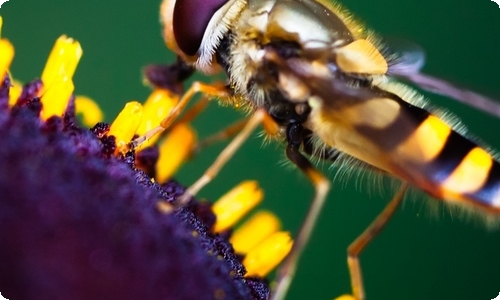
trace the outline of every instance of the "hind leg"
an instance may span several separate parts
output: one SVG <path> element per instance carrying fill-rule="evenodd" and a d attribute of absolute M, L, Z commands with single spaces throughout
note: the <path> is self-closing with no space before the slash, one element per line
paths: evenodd
<path fill-rule="evenodd" d="M 407 184 L 404 182 L 398 191 L 384 209 L 369 226 L 365 229 L 363 233 L 356 238 L 350 245 L 347 250 L 348 254 L 348 263 L 351 279 L 351 283 L 353 295 L 356 300 L 365 300 L 365 293 L 363 284 L 361 268 L 359 259 L 359 255 L 372 240 L 378 235 L 388 222 L 395 212 L 397 208 L 401 203 L 407 188 Z"/>

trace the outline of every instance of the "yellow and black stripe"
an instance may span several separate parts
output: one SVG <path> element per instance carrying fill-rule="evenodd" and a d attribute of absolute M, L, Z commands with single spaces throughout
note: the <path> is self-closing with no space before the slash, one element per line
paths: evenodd
<path fill-rule="evenodd" d="M 425 191 L 437 198 L 457 203 L 469 204 L 484 211 L 500 213 L 500 163 L 482 147 L 458 133 L 452 127 L 435 115 L 422 108 L 410 103 L 413 97 L 419 97 L 404 85 L 390 83 L 379 86 L 367 79 L 337 73 L 330 77 L 320 77 L 298 68 L 287 68 L 288 71 L 308 83 L 315 100 L 310 100 L 311 112 L 309 119 L 310 128 L 326 146 L 337 149 L 400 178 Z"/>
<path fill-rule="evenodd" d="M 438 117 L 419 107 L 412 105 L 394 94 L 375 88 L 378 98 L 390 99 L 399 105 L 399 115 L 389 124 L 382 128 L 376 128 L 367 124 L 356 126 L 356 131 L 376 144 L 382 151 L 386 152 L 391 156 L 388 170 L 393 172 L 438 198 L 451 201 L 465 202 L 492 212 L 500 212 L 500 163 L 489 153 L 476 143 L 458 133 Z"/>

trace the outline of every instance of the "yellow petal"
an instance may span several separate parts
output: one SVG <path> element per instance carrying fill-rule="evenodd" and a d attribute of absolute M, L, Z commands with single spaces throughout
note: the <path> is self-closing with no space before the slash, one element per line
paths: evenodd
<path fill-rule="evenodd" d="M 259 203 L 260 203 L 263 197 L 263 192 L 256 181 L 244 181 L 221 197 L 213 205 L 212 209 L 217 218 L 214 228 L 214 232 L 220 232 L 232 227 L 237 222 Z"/>
<path fill-rule="evenodd" d="M 74 90 L 74 85 L 71 78 L 67 77 L 63 77 L 53 81 L 50 86 L 46 89 L 41 98 L 42 105 L 41 117 L 44 121 L 53 116 L 62 116 L 66 109 L 71 96 Z"/>
<path fill-rule="evenodd" d="M 342 295 L 334 299 L 335 300 L 356 300 L 356 298 L 354 296 L 347 294 L 343 295 Z"/>
<path fill-rule="evenodd" d="M 181 123 L 172 128 L 169 134 L 159 146 L 159 158 L 156 165 L 156 180 L 161 183 L 167 181 L 177 170 L 180 166 L 187 158 L 191 152 L 196 140 L 196 135 L 193 129 L 188 124 Z"/>
<path fill-rule="evenodd" d="M 142 122 L 137 130 L 137 134 L 141 136 L 152 129 L 158 126 L 161 122 L 169 113 L 175 106 L 178 102 L 179 96 L 173 93 L 168 90 L 162 89 L 155 89 L 150 95 L 144 104 L 142 109 L 144 109 Z M 137 147 L 137 149 L 142 149 L 148 147 L 156 142 L 160 135 L 157 134 Z"/>
<path fill-rule="evenodd" d="M 6 39 L 0 39 L 0 77 L 3 81 L 3 77 L 8 70 L 13 59 L 14 55 L 14 48 L 12 44 Z M 1 16 L 0 17 L 0 38 L 1 36 L 1 32 L 3 24 L 3 20 Z"/>
<path fill-rule="evenodd" d="M 236 230 L 231 236 L 230 241 L 237 254 L 246 254 L 249 252 L 261 243 L 268 237 L 279 230 L 281 225 L 279 220 L 273 213 L 266 211 L 260 211 L 254 215 Z"/>
<path fill-rule="evenodd" d="M 97 123 L 103 121 L 103 113 L 99 106 L 95 101 L 90 98 L 85 96 L 80 95 L 75 97 L 75 110 L 77 114 L 82 116 L 82 120 L 85 126 L 90 127 L 94 126 Z"/>
<path fill-rule="evenodd" d="M 15 105 L 22 92 L 22 87 L 23 85 L 19 82 L 15 80 L 12 80 L 11 82 L 11 86 L 9 92 L 9 107 L 11 107 Z"/>
<path fill-rule="evenodd" d="M 72 78 L 83 52 L 80 43 L 63 35 L 57 39 L 52 49 L 42 74 L 41 79 L 44 85 L 44 90 L 49 88 L 55 82 L 65 78 L 73 79 Z"/>
<path fill-rule="evenodd" d="M 138 127 L 142 119 L 143 110 L 142 105 L 136 101 L 132 101 L 128 102 L 116 118 L 111 125 L 108 135 L 112 135 L 115 136 L 116 140 L 117 149 L 115 153 L 119 153 L 126 150 L 128 144 L 131 140 L 135 134 Z"/>
<path fill-rule="evenodd" d="M 244 259 L 243 264 L 247 271 L 246 276 L 259 276 L 264 277 L 276 267 L 286 256 L 290 251 L 293 245 L 293 240 L 292 240 L 289 232 L 277 232 L 266 239 L 258 246 L 248 253 Z"/>
<path fill-rule="evenodd" d="M 60 116 L 64 113 L 74 88 L 72 78 L 82 53 L 81 45 L 76 41 L 64 35 L 57 39 L 52 49 L 42 74 L 41 79 L 43 83 L 43 87 L 40 92 L 41 100 L 43 106 L 41 114 L 41 118 L 45 120 L 55 115 Z"/>
<path fill-rule="evenodd" d="M 14 48 L 12 44 L 6 39 L 0 39 L 0 77 L 3 81 L 4 74 L 5 75 L 9 69 L 14 56 Z"/>

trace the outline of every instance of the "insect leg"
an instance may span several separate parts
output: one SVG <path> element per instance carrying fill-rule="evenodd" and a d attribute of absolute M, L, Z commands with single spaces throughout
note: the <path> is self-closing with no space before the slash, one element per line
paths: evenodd
<path fill-rule="evenodd" d="M 181 197 L 177 201 L 176 206 L 184 206 L 189 200 L 193 196 L 214 178 L 225 164 L 248 138 L 258 125 L 271 119 L 263 109 L 257 109 L 247 121 L 243 128 L 241 130 L 229 144 L 223 150 L 212 164 L 198 180 L 187 189 Z"/>
<path fill-rule="evenodd" d="M 306 176 L 312 183 L 315 189 L 315 195 L 312 202 L 305 219 L 297 236 L 291 251 L 278 270 L 278 274 L 277 283 L 273 295 L 270 299 L 277 300 L 284 299 L 293 278 L 298 260 L 302 252 L 310 237 L 326 198 L 326 196 L 330 188 L 330 183 L 328 179 L 323 176 L 299 150 L 300 144 L 292 143 L 289 138 L 286 150 L 286 155 Z"/>
<path fill-rule="evenodd" d="M 172 127 L 179 123 L 189 123 L 199 115 L 207 106 L 210 100 L 207 96 L 203 96 L 188 110 L 178 119 L 173 123 Z"/>
<path fill-rule="evenodd" d="M 348 263 L 351 279 L 351 284 L 354 297 L 358 300 L 362 300 L 365 299 L 365 295 L 362 278 L 362 274 L 359 259 L 360 254 L 371 240 L 377 236 L 393 215 L 400 203 L 401 203 L 407 188 L 407 183 L 403 183 L 398 191 L 384 209 L 368 227 L 352 242 L 348 248 Z"/>
<path fill-rule="evenodd" d="M 213 134 L 205 138 L 199 142 L 195 146 L 195 150 L 196 152 L 200 150 L 205 147 L 209 146 L 213 144 L 230 138 L 234 136 L 238 133 L 242 131 L 246 124 L 249 119 L 241 119 L 236 122 Z"/>
<path fill-rule="evenodd" d="M 179 102 L 161 122 L 160 125 L 152 129 L 141 136 L 132 141 L 130 145 L 132 149 L 136 147 L 153 136 L 163 131 L 171 125 L 172 123 L 183 110 L 195 94 L 199 92 L 204 94 L 205 96 L 218 97 L 225 98 L 229 96 L 226 86 L 215 86 L 196 81 L 190 87 L 184 94 L 181 98 Z"/>
<path fill-rule="evenodd" d="M 209 146 L 213 144 L 233 137 L 243 129 L 248 120 L 247 118 L 236 121 L 232 124 L 213 134 L 205 138 L 199 142 L 194 146 L 193 152 L 198 152 L 203 148 Z M 205 108 L 208 103 L 208 98 L 204 97 L 205 98 L 199 100 L 195 105 L 178 120 L 174 123 L 190 122 L 199 112 Z M 278 134 L 279 130 L 279 125 L 272 119 L 270 115 L 266 114 L 262 123 L 265 131 L 269 137 Z"/>
<path fill-rule="evenodd" d="M 244 127 L 248 119 L 243 119 L 237 121 L 216 133 L 209 136 L 198 143 L 195 147 L 196 147 L 195 152 L 203 148 L 211 145 L 218 142 L 231 138 L 241 131 Z M 279 125 L 274 121 L 270 115 L 266 113 L 263 120 L 262 124 L 267 135 L 269 136 L 273 136 L 279 133 Z M 184 115 L 179 121 L 184 121 L 185 117 Z"/>

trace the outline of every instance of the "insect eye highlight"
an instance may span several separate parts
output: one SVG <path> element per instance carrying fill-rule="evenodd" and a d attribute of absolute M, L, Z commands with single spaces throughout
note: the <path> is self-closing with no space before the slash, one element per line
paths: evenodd
<path fill-rule="evenodd" d="M 196 54 L 202 42 L 203 36 L 211 19 L 217 10 L 223 6 L 229 0 L 176 0 L 173 16 L 173 29 L 176 42 L 179 48 L 186 54 L 192 56 Z"/>

